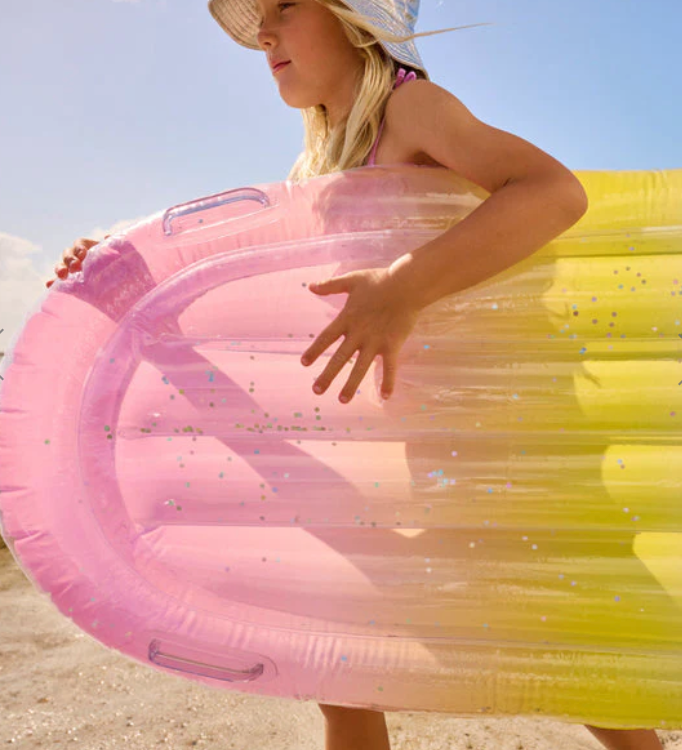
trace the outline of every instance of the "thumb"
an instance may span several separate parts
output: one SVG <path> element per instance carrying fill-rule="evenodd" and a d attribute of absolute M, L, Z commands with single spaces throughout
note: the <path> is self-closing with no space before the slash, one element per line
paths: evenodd
<path fill-rule="evenodd" d="M 322 294 L 329 293 L 333 293 L 346 290 L 348 283 L 348 279 L 346 275 L 315 282 L 311 282 L 308 286 L 311 291 Z"/>

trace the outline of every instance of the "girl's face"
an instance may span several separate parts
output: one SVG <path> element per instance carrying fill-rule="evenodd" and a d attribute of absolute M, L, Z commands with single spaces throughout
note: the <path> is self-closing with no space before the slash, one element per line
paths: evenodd
<path fill-rule="evenodd" d="M 326 106 L 332 126 L 348 113 L 352 107 L 355 83 L 362 71 L 362 60 L 359 52 L 348 40 L 336 16 L 315 0 L 256 0 L 261 15 L 262 23 L 257 39 L 268 60 L 290 60 L 289 64 L 273 73 L 283 99 L 289 106 L 301 109 L 319 105 Z"/>

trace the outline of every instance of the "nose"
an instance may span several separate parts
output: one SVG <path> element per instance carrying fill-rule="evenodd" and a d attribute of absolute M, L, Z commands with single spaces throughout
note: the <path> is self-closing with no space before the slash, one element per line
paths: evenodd
<path fill-rule="evenodd" d="M 267 45 L 272 45 L 273 41 L 276 40 L 276 36 L 273 32 L 268 24 L 264 22 L 258 32 L 257 31 L 256 40 L 257 42 L 262 49 L 265 49 Z"/>

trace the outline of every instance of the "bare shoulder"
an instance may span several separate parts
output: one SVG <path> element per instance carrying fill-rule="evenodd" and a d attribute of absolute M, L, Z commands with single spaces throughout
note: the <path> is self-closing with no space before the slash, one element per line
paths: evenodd
<path fill-rule="evenodd" d="M 492 193 L 511 181 L 537 176 L 549 176 L 575 183 L 577 197 L 584 192 L 581 184 L 571 171 L 549 154 L 522 138 L 487 124 L 480 120 L 452 93 L 431 81 L 419 79 L 402 84 L 394 91 L 387 105 L 387 114 L 397 137 L 406 151 L 423 154 Z"/>

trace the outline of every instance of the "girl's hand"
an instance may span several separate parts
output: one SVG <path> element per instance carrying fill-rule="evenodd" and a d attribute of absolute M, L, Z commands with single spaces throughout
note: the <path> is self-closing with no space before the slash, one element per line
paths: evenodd
<path fill-rule="evenodd" d="M 387 268 L 375 268 L 366 270 L 356 271 L 315 284 L 310 284 L 309 289 L 318 295 L 349 293 L 344 309 L 303 354 L 301 361 L 304 366 L 311 364 L 342 335 L 346 337 L 312 388 L 322 395 L 345 364 L 359 348 L 360 354 L 339 399 L 343 404 L 351 400 L 377 353 L 382 356 L 383 370 L 382 397 L 389 398 L 395 386 L 398 353 L 415 326 L 420 311 L 405 303 L 394 284 Z"/>
<path fill-rule="evenodd" d="M 72 247 L 65 250 L 62 255 L 62 262 L 55 264 L 55 275 L 61 279 L 66 278 L 69 273 L 81 270 L 83 260 L 89 250 L 100 242 L 95 240 L 85 238 L 81 238 L 76 241 Z M 56 279 L 51 279 L 46 282 L 46 287 L 49 289 Z M 105 235 L 104 239 L 106 239 L 111 235 Z"/>

